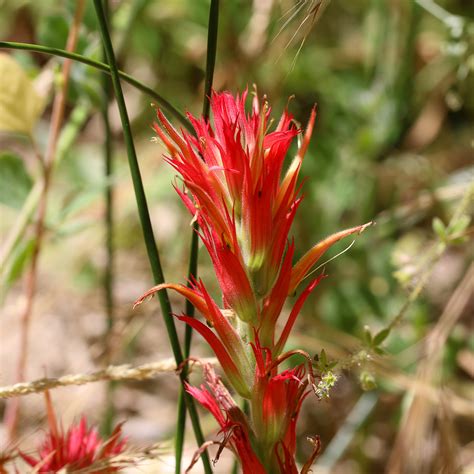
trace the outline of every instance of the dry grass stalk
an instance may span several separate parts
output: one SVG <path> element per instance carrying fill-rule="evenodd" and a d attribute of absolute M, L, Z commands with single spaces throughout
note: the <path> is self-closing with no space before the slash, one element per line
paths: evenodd
<path fill-rule="evenodd" d="M 94 382 L 109 380 L 119 381 L 124 380 L 144 380 L 156 377 L 159 374 L 176 372 L 177 368 L 173 358 L 160 361 L 149 363 L 134 367 L 128 365 L 110 366 L 102 370 L 86 374 L 71 374 L 62 376 L 58 378 L 42 378 L 31 382 L 19 383 L 10 386 L 0 387 L 0 399 L 12 398 L 33 393 L 39 393 L 51 389 L 59 387 L 75 385 L 82 385 Z M 206 364 L 217 364 L 216 358 L 199 359 L 199 363 Z M 192 362 L 190 366 L 192 369 Z"/>
<path fill-rule="evenodd" d="M 437 448 L 433 448 L 432 456 L 427 456 L 427 443 L 430 439 L 430 435 L 437 409 L 442 397 L 433 403 L 429 403 L 424 393 L 419 387 L 427 386 L 431 387 L 438 382 L 441 361 L 447 339 L 457 321 L 462 315 L 474 292 L 474 264 L 471 264 L 462 280 L 448 302 L 440 318 L 426 339 L 425 348 L 425 358 L 420 364 L 417 374 L 417 385 L 411 390 L 412 402 L 401 425 L 386 471 L 390 474 L 395 474 L 409 472 L 430 472 L 430 458 L 435 455 Z"/>

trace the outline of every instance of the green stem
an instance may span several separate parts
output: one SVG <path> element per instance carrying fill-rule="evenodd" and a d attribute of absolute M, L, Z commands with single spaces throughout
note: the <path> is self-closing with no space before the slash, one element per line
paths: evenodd
<path fill-rule="evenodd" d="M 203 116 L 206 120 L 209 118 L 210 106 L 210 96 L 211 96 L 217 50 L 218 21 L 219 13 L 219 0 L 211 0 L 209 19 L 207 48 L 205 86 L 203 102 Z M 178 401 L 178 409 L 177 426 L 175 442 L 175 473 L 180 474 L 181 470 L 182 457 L 185 434 L 186 416 L 186 407 L 184 401 L 184 391 L 181 390 Z M 192 229 L 189 264 L 187 278 L 189 287 L 192 280 L 197 278 L 198 251 L 198 226 L 195 221 Z M 192 336 L 192 326 L 186 325 L 185 329 L 184 352 L 185 359 L 189 358 Z M 189 300 L 186 299 L 185 314 L 194 318 L 195 309 Z"/>
<path fill-rule="evenodd" d="M 207 50 L 206 66 L 205 87 L 203 105 L 203 116 L 206 120 L 209 118 L 210 104 L 210 99 L 212 88 L 217 50 L 218 19 L 219 15 L 219 0 L 211 0 L 209 19 Z"/>
<path fill-rule="evenodd" d="M 106 306 L 107 320 L 107 329 L 110 334 L 113 326 L 113 314 L 114 310 L 113 293 L 113 263 L 114 258 L 113 249 L 113 186 L 112 179 L 113 173 L 112 150 L 112 135 L 108 110 L 111 96 L 111 88 L 110 79 L 107 75 L 103 75 L 102 80 L 102 95 L 101 112 L 105 136 L 104 145 L 104 167 L 105 177 L 107 184 L 105 191 L 105 200 L 106 208 L 105 217 L 106 237 L 105 242 L 107 259 L 104 280 Z M 104 0 L 104 9 L 108 19 L 109 17 L 108 0 Z M 105 49 L 102 55 L 106 56 Z"/>
<path fill-rule="evenodd" d="M 112 74 L 110 66 L 102 62 L 94 60 L 76 53 L 72 53 L 62 49 L 27 43 L 10 42 L 6 41 L 0 41 L 0 49 L 10 49 L 31 51 L 56 56 L 67 58 L 80 62 L 105 72 L 108 74 Z M 189 130 L 193 132 L 192 126 L 186 118 L 169 102 L 154 90 L 136 79 L 132 76 L 122 71 L 117 71 L 118 76 L 123 80 L 151 97 L 185 126 Z"/>
<path fill-rule="evenodd" d="M 131 131 L 130 123 L 122 90 L 114 52 L 101 2 L 101 0 L 94 0 L 94 4 L 102 37 L 103 43 L 110 68 L 112 83 L 121 119 L 129 164 L 136 198 L 139 215 L 149 260 L 155 283 L 159 284 L 164 282 L 164 277 L 152 227 L 142 180 Z M 163 316 L 177 367 L 183 363 L 183 356 L 172 314 L 171 305 L 166 291 L 160 291 L 158 295 Z M 184 398 L 189 411 L 197 442 L 199 446 L 205 443 L 194 401 L 186 392 Z M 205 472 L 211 474 L 212 470 L 207 452 L 203 452 L 201 456 Z M 186 370 L 181 370 L 180 377 L 182 383 L 186 382 Z"/>
<path fill-rule="evenodd" d="M 104 217 L 105 231 L 105 241 L 106 261 L 103 279 L 106 316 L 106 331 L 105 338 L 107 365 L 111 364 L 111 344 L 114 321 L 114 296 L 113 292 L 114 282 L 114 257 L 113 236 L 114 226 L 113 203 L 113 187 L 112 134 L 108 109 L 111 97 L 111 88 L 110 77 L 106 74 L 102 74 L 102 89 L 101 114 L 105 139 L 103 144 L 104 162 L 104 169 L 105 179 L 107 184 L 104 197 L 105 203 L 105 213 Z M 113 381 L 109 381 L 107 385 L 107 397 L 105 414 L 102 429 L 105 436 L 108 437 L 112 432 L 113 421 L 115 413 L 114 400 L 114 389 L 116 385 Z M 109 0 L 103 0 L 103 6 L 107 21 L 110 17 L 109 10 Z M 103 48 L 102 57 L 106 57 L 105 49 Z"/>

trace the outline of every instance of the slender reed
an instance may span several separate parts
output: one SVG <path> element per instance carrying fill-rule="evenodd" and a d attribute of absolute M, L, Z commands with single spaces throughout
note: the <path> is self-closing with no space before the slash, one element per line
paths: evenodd
<path fill-rule="evenodd" d="M 17 365 L 17 382 L 24 381 L 28 355 L 29 335 L 29 329 L 37 288 L 37 275 L 41 250 L 44 237 L 45 222 L 50 184 L 55 161 L 58 139 L 63 121 L 66 103 L 66 99 L 72 61 L 68 60 L 63 63 L 62 71 L 63 81 L 62 87 L 55 96 L 53 104 L 50 131 L 45 155 L 42 161 L 42 176 L 43 184 L 39 198 L 36 222 L 34 232 L 35 237 L 31 263 L 26 278 L 26 305 L 20 319 L 20 344 L 19 359 Z M 79 28 L 81 23 L 84 10 L 85 1 L 81 0 L 77 3 L 73 21 L 67 40 L 66 50 L 71 52 L 75 49 L 78 37 Z M 9 439 L 14 440 L 19 417 L 19 399 L 13 399 L 7 406 L 4 417 Z"/>
<path fill-rule="evenodd" d="M 93 0 L 98 20 L 103 42 L 111 72 L 111 76 L 114 92 L 121 118 L 129 165 L 136 198 L 139 215 L 149 260 L 155 283 L 164 283 L 164 278 L 159 255 L 155 241 L 142 180 L 131 131 L 130 123 L 122 90 L 114 52 L 101 0 Z M 161 291 L 158 296 L 173 353 L 177 366 L 181 365 L 184 360 L 172 314 L 170 302 L 166 291 Z M 185 399 L 190 415 L 198 445 L 202 445 L 204 440 L 196 408 L 190 396 L 186 394 Z M 203 452 L 201 456 L 205 472 L 210 474 L 212 471 L 207 453 Z M 180 377 L 183 384 L 186 380 L 186 374 L 182 370 Z"/>
<path fill-rule="evenodd" d="M 103 283 L 104 299 L 106 315 L 105 351 L 106 357 L 105 363 L 108 365 L 112 362 L 110 358 L 112 349 L 111 345 L 114 323 L 114 254 L 113 239 L 114 225 L 113 202 L 113 185 L 112 178 L 113 174 L 112 147 L 112 135 L 108 108 L 111 97 L 111 88 L 110 77 L 106 74 L 102 74 L 102 82 L 101 115 L 104 134 L 103 154 L 104 162 L 104 172 L 106 183 L 104 198 L 105 204 L 104 222 L 105 234 L 105 247 L 106 259 L 103 278 Z M 114 393 L 115 383 L 112 381 L 108 381 L 106 392 L 106 406 L 102 429 L 104 435 L 108 436 L 112 433 L 113 427 L 113 420 L 115 411 L 114 406 Z M 109 0 L 103 0 L 104 12 L 108 21 L 110 16 L 109 5 Z M 103 47 L 102 57 L 106 59 L 106 53 Z"/>
<path fill-rule="evenodd" d="M 219 11 L 219 0 L 211 0 L 209 15 L 207 47 L 206 68 L 205 82 L 203 104 L 203 116 L 206 120 L 209 118 L 210 106 L 210 97 L 212 92 L 212 88 L 217 50 L 217 42 Z M 184 388 L 180 392 L 178 402 L 178 412 L 175 445 L 175 473 L 179 474 L 181 470 L 183 448 L 185 436 L 186 414 L 186 406 L 184 400 Z M 192 228 L 189 263 L 187 276 L 188 286 L 190 286 L 192 281 L 197 279 L 198 245 L 198 223 L 194 222 Z M 187 359 L 190 354 L 192 335 L 193 328 L 188 324 L 185 329 L 184 350 L 184 358 Z M 194 317 L 195 309 L 191 301 L 187 300 L 185 306 L 185 313 L 187 316 Z M 187 370 L 187 363 L 184 369 Z"/>

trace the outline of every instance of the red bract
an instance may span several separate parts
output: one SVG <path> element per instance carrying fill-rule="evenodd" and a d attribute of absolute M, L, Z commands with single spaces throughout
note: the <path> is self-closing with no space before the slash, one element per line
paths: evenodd
<path fill-rule="evenodd" d="M 252 346 L 256 361 L 255 382 L 252 394 L 251 406 L 253 419 L 261 454 L 264 460 L 264 464 L 271 467 L 274 472 L 288 473 L 294 471 L 282 470 L 278 471 L 278 455 L 283 456 L 286 464 L 294 465 L 294 457 L 296 449 L 296 423 L 303 401 L 309 393 L 308 387 L 309 379 L 312 379 L 312 368 L 307 369 L 303 363 L 294 368 L 277 373 L 278 366 L 285 358 L 290 357 L 291 353 L 282 356 L 278 359 L 274 358 L 270 350 L 261 346 L 257 335 Z"/>
<path fill-rule="evenodd" d="M 38 450 L 36 458 L 21 451 L 20 456 L 31 466 L 35 468 L 35 472 L 44 473 L 56 473 L 63 469 L 74 470 L 89 468 L 88 473 L 103 474 L 117 472 L 119 468 L 106 465 L 108 459 L 121 453 L 124 449 L 126 441 L 121 438 L 121 425 L 117 426 L 108 440 L 103 440 L 95 428 L 89 427 L 84 416 L 78 424 L 71 426 L 66 433 L 57 424 L 51 402 L 47 393 L 47 404 L 49 431 Z"/>
<path fill-rule="evenodd" d="M 172 289 L 184 296 L 202 313 L 212 330 L 206 325 L 195 319 L 185 316 L 179 316 L 179 319 L 190 325 L 202 335 L 213 350 L 227 376 L 238 393 L 245 398 L 249 398 L 253 372 L 251 362 L 248 357 L 245 345 L 238 333 L 223 313 L 209 295 L 202 282 L 195 282 L 190 288 L 183 285 L 169 284 L 163 284 L 153 287 L 135 302 L 135 306 L 151 295 L 163 289 Z"/>

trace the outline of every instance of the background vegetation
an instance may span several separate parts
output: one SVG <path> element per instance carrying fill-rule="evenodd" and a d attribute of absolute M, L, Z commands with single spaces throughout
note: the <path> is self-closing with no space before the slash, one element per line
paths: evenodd
<path fill-rule="evenodd" d="M 297 345 L 314 354 L 324 348 L 330 359 L 338 359 L 342 377 L 328 402 L 307 401 L 300 426 L 302 455 L 307 434 L 320 434 L 324 447 L 315 472 L 404 472 L 467 472 L 474 467 L 472 420 L 474 341 L 472 326 L 474 277 L 472 231 L 474 189 L 473 136 L 474 96 L 474 5 L 465 0 L 374 0 L 346 1 L 234 0 L 221 3 L 214 89 L 238 91 L 257 83 L 259 92 L 267 94 L 276 116 L 287 105 L 304 127 L 314 102 L 318 104 L 317 126 L 303 169 L 305 199 L 296 222 L 295 238 L 301 251 L 331 232 L 372 220 L 376 222 L 346 253 L 324 266 L 329 276 L 306 304 L 300 322 Z M 2 234 L 2 297 L 0 385 L 13 384 L 18 376 L 17 360 L 22 351 L 20 322 L 26 304 L 33 299 L 25 379 L 93 370 L 110 363 L 134 365 L 171 356 L 170 348 L 155 304 L 132 311 L 132 302 L 152 284 L 127 165 L 122 129 L 114 101 L 109 103 L 112 161 L 104 161 L 104 80 L 99 70 L 73 62 L 58 145 L 54 154 L 36 274 L 37 286 L 32 298 L 27 295 L 37 239 L 38 203 L 31 196 L 44 180 L 44 162 L 52 114 L 52 98 L 64 79 L 61 57 L 2 49 L 0 59 L 0 227 Z M 110 22 L 119 68 L 147 84 L 181 111 L 202 112 L 209 1 L 126 0 L 110 2 Z M 59 389 L 52 393 L 64 421 L 86 412 L 106 429 L 112 420 L 128 419 L 124 429 L 134 445 L 160 444 L 160 456 L 149 472 L 166 471 L 169 442 L 174 433 L 177 381 L 172 375 L 149 381 Z M 124 83 L 132 130 L 167 281 L 185 280 L 191 231 L 189 219 L 172 188 L 173 172 L 163 163 L 161 146 L 153 141 L 154 99 Z M 3 40 L 32 43 L 64 49 L 76 7 L 76 1 L 4 1 L 0 1 L 0 36 Z M 87 1 L 75 52 L 99 61 L 103 56 L 93 3 Z M 21 402 L 20 437 L 33 446 L 44 414 L 42 398 L 34 394 Z M 212 283 L 211 265 L 202 251 L 199 270 L 205 280 Z M 193 355 L 210 355 L 197 336 L 193 343 Z M 216 426 L 203 415 L 204 431 L 212 438 Z M 195 448 L 193 436 L 187 436 L 186 455 L 190 458 Z M 113 195 L 113 214 L 104 212 L 109 194 Z M 11 83 L 21 83 L 19 96 L 12 96 Z M 27 75 L 10 63 L 3 54 L 9 54 Z M 215 472 L 229 472 L 224 459 Z M 181 308 L 182 300 L 172 301 L 176 313 Z"/>

